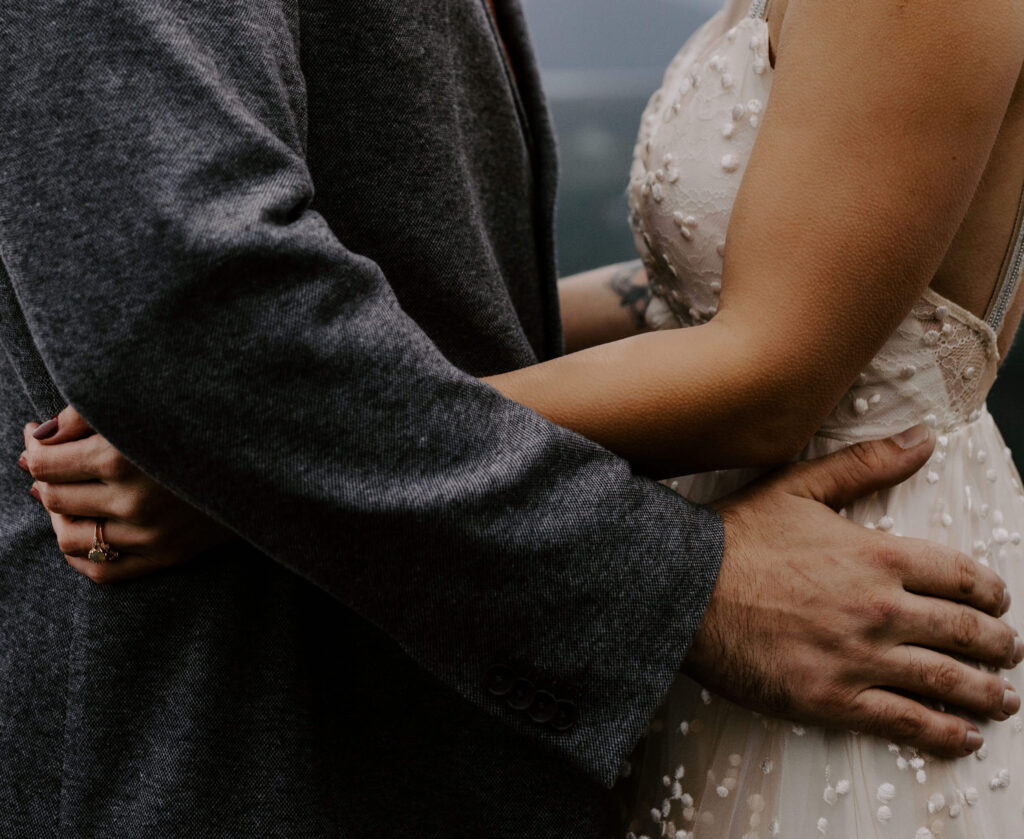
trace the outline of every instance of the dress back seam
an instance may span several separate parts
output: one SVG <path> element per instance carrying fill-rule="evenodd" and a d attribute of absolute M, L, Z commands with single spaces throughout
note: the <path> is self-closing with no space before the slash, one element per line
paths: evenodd
<path fill-rule="evenodd" d="M 1009 309 L 1014 301 L 1024 268 L 1024 187 L 1021 194 L 1012 235 L 1000 269 L 1000 278 L 993 292 L 986 315 L 985 320 L 995 333 L 999 333 Z"/>

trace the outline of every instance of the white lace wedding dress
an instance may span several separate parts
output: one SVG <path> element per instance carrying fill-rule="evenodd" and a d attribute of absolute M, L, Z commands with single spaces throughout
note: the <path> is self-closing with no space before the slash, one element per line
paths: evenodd
<path fill-rule="evenodd" d="M 750 713 L 680 677 L 631 762 L 622 768 L 637 794 L 630 807 L 630 834 L 707 839 L 771 837 L 850 839 L 1019 839 L 1024 836 L 1024 718 L 980 725 L 987 744 L 974 756 L 951 762 L 869 736 L 802 727 Z M 1024 495 L 1009 453 L 983 403 L 998 370 L 996 336 L 1019 280 L 1024 259 L 1024 231 L 1018 231 L 991 316 L 983 320 L 929 290 L 848 392 L 803 453 L 814 458 L 854 441 L 884 437 L 924 420 L 941 434 L 931 462 L 903 484 L 852 505 L 844 514 L 865 526 L 954 546 L 995 568 L 1008 581 L 1016 609 L 1024 607 L 1021 533 L 1024 529 Z M 697 324 L 713 316 L 718 301 L 728 218 L 768 100 L 772 77 L 762 1 L 732 0 L 683 47 L 645 111 L 630 182 L 630 220 L 656 295 L 648 316 L 653 326 L 665 328 Z M 750 479 L 754 473 L 734 470 L 688 477 L 672 484 L 678 491 L 700 502 L 720 497 Z M 1018 692 L 1024 694 L 1024 673 L 1008 674 Z"/>

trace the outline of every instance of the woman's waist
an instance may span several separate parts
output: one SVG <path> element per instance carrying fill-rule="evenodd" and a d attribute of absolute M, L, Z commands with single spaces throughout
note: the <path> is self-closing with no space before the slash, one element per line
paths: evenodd
<path fill-rule="evenodd" d="M 853 388 L 845 394 L 838 404 L 822 423 L 814 436 L 850 443 L 887 438 L 919 424 L 927 425 L 940 434 L 951 434 L 976 422 L 987 414 L 985 398 L 988 392 L 964 394 L 962 398 L 950 399 L 945 392 L 912 391 L 875 386 L 871 388 Z"/>
<path fill-rule="evenodd" d="M 929 464 L 910 479 L 933 485 L 942 479 L 947 465 L 954 465 L 954 474 L 963 478 L 969 468 L 977 479 L 985 483 L 997 480 L 1006 480 L 1016 494 L 1021 492 L 1020 480 L 1013 465 L 1012 456 L 986 406 L 982 404 L 962 422 L 943 428 L 936 426 L 936 447 Z M 698 503 L 709 503 L 734 492 L 773 470 L 769 467 L 747 467 L 727 469 L 688 475 L 664 482 L 672 489 Z M 816 459 L 833 453 L 853 443 L 890 437 L 916 424 L 914 420 L 908 419 L 887 425 L 881 422 L 866 422 L 836 429 L 822 428 L 812 436 L 793 462 Z"/>
<path fill-rule="evenodd" d="M 979 340 L 973 332 L 960 335 L 957 341 L 944 341 L 939 330 L 908 328 L 906 321 L 876 355 L 822 423 L 819 432 L 821 436 L 849 442 L 886 437 L 923 422 L 941 433 L 950 433 L 977 420 L 983 413 L 987 396 L 996 378 L 999 361 L 988 342 Z"/>

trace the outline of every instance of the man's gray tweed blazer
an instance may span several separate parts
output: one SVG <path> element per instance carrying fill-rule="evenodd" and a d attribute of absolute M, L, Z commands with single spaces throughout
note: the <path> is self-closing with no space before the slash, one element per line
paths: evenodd
<path fill-rule="evenodd" d="M 0 831 L 2 837 L 520 837 L 609 835 L 613 827 L 607 790 L 683 659 L 712 587 L 723 544 L 720 520 L 632 471 L 612 454 L 508 401 L 476 379 L 560 353 L 552 230 L 555 165 L 551 130 L 516 0 L 497 4 L 512 67 L 506 65 L 485 0 L 5 0 L 0 11 L 0 544 Z M 149 473 L 232 528 L 240 540 L 178 570 L 132 584 L 99 587 L 68 569 L 16 463 L 24 421 L 47 418 L 68 401 Z"/>

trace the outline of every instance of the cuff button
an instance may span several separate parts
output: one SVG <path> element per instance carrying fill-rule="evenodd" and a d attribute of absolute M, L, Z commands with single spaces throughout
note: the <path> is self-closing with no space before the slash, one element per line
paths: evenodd
<path fill-rule="evenodd" d="M 562 700 L 557 703 L 554 716 L 550 723 L 551 727 L 558 731 L 567 731 L 573 728 L 578 721 L 579 713 L 576 703 L 569 700 Z"/>
<path fill-rule="evenodd" d="M 529 717 L 536 723 L 541 724 L 545 724 L 550 722 L 555 718 L 557 711 L 557 702 L 554 696 L 550 693 L 541 689 L 536 694 L 528 712 Z"/>
<path fill-rule="evenodd" d="M 488 670 L 484 682 L 485 690 L 491 695 L 498 698 L 506 697 L 512 690 L 515 680 L 515 673 L 509 668 L 502 665 L 495 665 Z"/>
<path fill-rule="evenodd" d="M 506 698 L 506 702 L 511 709 L 522 711 L 527 710 L 533 703 L 536 693 L 536 689 L 534 685 L 530 680 L 523 678 L 519 678 L 515 682 Z"/>

